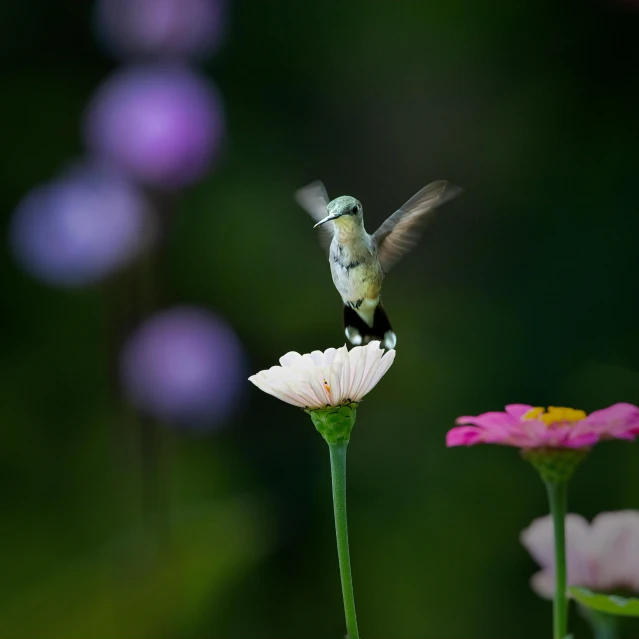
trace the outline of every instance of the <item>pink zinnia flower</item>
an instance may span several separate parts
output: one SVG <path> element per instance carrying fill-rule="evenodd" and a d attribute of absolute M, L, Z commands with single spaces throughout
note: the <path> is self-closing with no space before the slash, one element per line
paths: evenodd
<path fill-rule="evenodd" d="M 590 525 L 581 515 L 567 514 L 565 521 L 567 567 L 567 586 L 576 586 L 607 593 L 617 590 L 629 590 L 639 594 L 639 512 L 627 510 L 616 512 L 608 512 L 597 515 Z M 553 524 L 550 515 L 535 520 L 521 535 L 521 542 L 543 569 L 531 579 L 531 586 L 541 597 L 552 598 L 555 589 L 554 578 L 555 566 L 553 532 Z"/>
<path fill-rule="evenodd" d="M 447 435 L 447 446 L 473 445 L 479 443 L 489 443 L 514 446 L 525 449 L 546 448 L 569 448 L 576 449 L 591 446 L 603 439 L 620 439 L 633 440 L 639 433 L 639 407 L 626 403 L 619 403 L 587 415 L 584 411 L 569 408 L 549 406 L 547 410 L 541 407 L 519 404 L 506 405 L 505 412 L 489 412 L 476 416 L 464 416 L 456 419 L 458 426 L 450 430 Z"/>

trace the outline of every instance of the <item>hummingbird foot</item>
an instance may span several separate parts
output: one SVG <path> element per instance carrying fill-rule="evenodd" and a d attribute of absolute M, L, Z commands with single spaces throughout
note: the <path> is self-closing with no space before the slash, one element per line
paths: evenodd
<path fill-rule="evenodd" d="M 395 348 L 397 341 L 396 334 L 391 330 L 389 330 L 384 333 L 383 346 L 387 349 L 391 349 Z"/>
<path fill-rule="evenodd" d="M 347 326 L 345 329 L 345 334 L 347 338 L 352 344 L 357 346 L 362 344 L 363 339 L 361 334 L 359 330 L 352 326 Z"/>

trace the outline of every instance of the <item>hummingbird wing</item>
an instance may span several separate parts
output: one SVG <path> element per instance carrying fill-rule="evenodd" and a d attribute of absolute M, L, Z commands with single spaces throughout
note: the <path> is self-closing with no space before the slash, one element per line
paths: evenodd
<path fill-rule="evenodd" d="M 318 222 L 327 216 L 327 207 L 329 200 L 325 187 L 321 181 L 315 181 L 295 192 L 295 199 L 300 206 L 305 209 L 314 220 Z M 321 246 L 328 251 L 334 235 L 333 222 L 328 222 L 319 227 L 319 238 Z"/>
<path fill-rule="evenodd" d="M 423 188 L 387 219 L 372 236 L 377 247 L 379 260 L 384 272 L 388 272 L 391 267 L 416 244 L 420 237 L 425 224 L 436 207 L 458 195 L 463 190 L 443 180 L 432 183 Z"/>

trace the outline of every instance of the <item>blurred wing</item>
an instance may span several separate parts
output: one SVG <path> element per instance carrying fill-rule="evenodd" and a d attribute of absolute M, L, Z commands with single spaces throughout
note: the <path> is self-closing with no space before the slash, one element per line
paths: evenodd
<path fill-rule="evenodd" d="M 329 200 L 325 187 L 321 181 L 316 181 L 296 191 L 295 195 L 295 199 L 300 206 L 305 209 L 317 223 L 327 215 L 327 207 Z M 333 237 L 333 222 L 328 222 L 318 228 L 320 245 L 328 251 Z"/>
<path fill-rule="evenodd" d="M 378 251 L 379 258 L 382 268 L 386 272 L 405 254 L 416 244 L 420 237 L 426 222 L 435 208 L 458 195 L 463 189 L 441 180 L 432 183 L 423 188 L 385 221 L 373 235 Z"/>

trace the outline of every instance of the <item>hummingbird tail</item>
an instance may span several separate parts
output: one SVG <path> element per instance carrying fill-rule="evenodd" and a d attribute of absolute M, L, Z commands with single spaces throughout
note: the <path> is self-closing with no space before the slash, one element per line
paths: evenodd
<path fill-rule="evenodd" d="M 350 342 L 355 345 L 359 345 L 366 344 L 373 340 L 379 340 L 384 348 L 390 349 L 395 347 L 397 340 L 396 335 L 392 329 L 391 325 L 385 310 L 380 302 L 375 309 L 374 314 L 372 327 L 367 324 L 354 309 L 344 304 L 344 315 L 345 335 Z"/>

